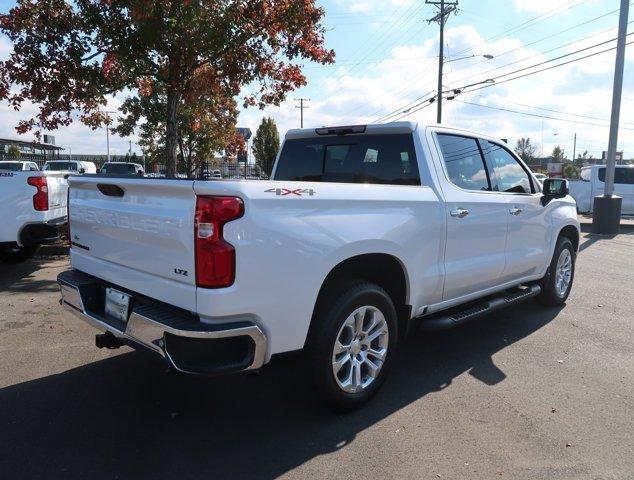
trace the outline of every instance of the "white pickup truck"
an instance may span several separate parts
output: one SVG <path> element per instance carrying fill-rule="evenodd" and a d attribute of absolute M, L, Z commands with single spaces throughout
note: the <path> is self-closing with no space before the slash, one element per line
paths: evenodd
<path fill-rule="evenodd" d="M 142 347 L 163 357 L 175 370 L 196 374 L 214 374 L 259 369 L 276 354 L 303 349 L 319 390 L 338 406 L 353 408 L 368 400 L 383 383 L 399 340 L 414 320 L 423 329 L 447 328 L 534 296 L 549 304 L 562 304 L 569 295 L 580 236 L 574 200 L 567 194 L 567 181 L 547 179 L 542 188 L 521 160 L 500 140 L 469 131 L 399 121 L 391 124 L 294 130 L 288 131 L 270 181 L 209 181 L 90 176 L 71 177 L 69 209 L 72 269 L 58 275 L 63 306 L 105 333 L 97 335 L 97 346 L 115 348 L 123 344 Z"/>
<path fill-rule="evenodd" d="M 605 165 L 584 166 L 581 170 L 581 180 L 570 182 L 569 187 L 571 196 L 576 199 L 578 211 L 585 213 L 593 213 L 594 196 L 604 194 L 606 169 Z M 620 165 L 615 167 L 614 190 L 614 194 L 622 197 L 622 204 L 621 211 L 623 215 L 634 215 L 634 165 Z"/>
<path fill-rule="evenodd" d="M 66 208 L 68 184 L 64 174 L 60 173 L 33 171 L 11 171 L 0 168 L 0 260 L 11 262 L 22 261 L 32 255 L 40 245 L 58 240 L 66 228 L 67 218 Z"/>

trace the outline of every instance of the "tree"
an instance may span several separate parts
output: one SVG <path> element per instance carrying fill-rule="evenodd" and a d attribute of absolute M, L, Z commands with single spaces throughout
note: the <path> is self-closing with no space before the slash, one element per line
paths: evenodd
<path fill-rule="evenodd" d="M 8 156 L 13 158 L 18 159 L 21 157 L 21 152 L 18 146 L 16 145 L 10 145 L 8 149 Z"/>
<path fill-rule="evenodd" d="M 518 139 L 514 150 L 517 155 L 525 162 L 530 162 L 534 157 L 536 149 L 534 145 L 531 143 L 530 138 L 523 138 Z"/>
<path fill-rule="evenodd" d="M 551 160 L 552 158 L 553 163 L 563 163 L 564 158 L 564 154 L 562 149 L 561 149 L 559 145 L 555 146 L 551 155 Z"/>
<path fill-rule="evenodd" d="M 237 115 L 237 104 L 234 98 L 219 95 L 199 96 L 193 104 L 182 102 L 178 123 L 177 170 L 189 176 L 193 173 L 216 152 L 229 148 L 235 128 Z M 124 116 L 117 127 L 113 130 L 122 136 L 129 136 L 137 129 L 139 133 L 139 144 L 151 163 L 165 164 L 166 129 L 165 114 L 167 107 L 167 96 L 164 90 L 154 89 L 149 95 L 138 97 L 128 97 L 120 108 Z"/>
<path fill-rule="evenodd" d="M 34 129 L 53 129 L 70 124 L 77 112 L 84 123 L 96 128 L 105 122 L 106 114 L 99 111 L 111 94 L 130 90 L 135 98 L 151 95 L 154 90 L 164 92 L 165 155 L 168 176 L 174 176 L 176 165 L 179 121 L 185 109 L 195 107 L 198 97 L 220 95 L 231 98 L 239 96 L 244 86 L 249 86 L 243 101 L 244 106 L 279 104 L 291 90 L 306 84 L 299 60 L 333 63 L 334 52 L 324 48 L 323 9 L 315 6 L 315 0 L 220 0 L 17 0 L 17 5 L 6 14 L 0 16 L 0 31 L 8 36 L 15 46 L 8 60 L 0 62 L 0 98 L 19 110 L 25 101 L 35 103 L 40 109 L 34 117 L 20 121 L 16 128 L 21 133 Z"/>
<path fill-rule="evenodd" d="M 273 165 L 278 153 L 280 145 L 279 134 L 275 121 L 270 118 L 263 118 L 261 123 L 256 132 L 253 142 L 253 151 L 256 161 L 257 166 L 269 177 L 271 176 Z"/>

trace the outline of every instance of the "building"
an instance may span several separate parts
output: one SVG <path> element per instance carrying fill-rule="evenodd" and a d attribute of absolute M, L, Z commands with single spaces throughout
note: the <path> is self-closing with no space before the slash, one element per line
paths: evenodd
<path fill-rule="evenodd" d="M 54 137 L 44 135 L 44 142 L 28 141 L 5 138 L 0 138 L 0 161 L 5 160 L 12 160 L 17 159 L 9 155 L 9 150 L 11 146 L 15 146 L 19 148 L 20 152 L 20 160 L 36 161 L 40 165 L 49 160 L 55 160 L 60 159 L 60 151 L 64 149 L 54 144 Z"/>

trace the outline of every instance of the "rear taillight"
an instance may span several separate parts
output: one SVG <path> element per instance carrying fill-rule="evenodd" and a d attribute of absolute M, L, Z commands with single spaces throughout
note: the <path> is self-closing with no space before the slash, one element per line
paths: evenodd
<path fill-rule="evenodd" d="M 27 182 L 28 184 L 37 188 L 37 192 L 33 195 L 33 205 L 35 210 L 40 211 L 47 211 L 49 208 L 48 197 L 48 193 L 47 178 L 43 176 L 39 176 L 35 177 L 28 177 Z"/>
<path fill-rule="evenodd" d="M 197 286 L 205 288 L 220 288 L 227 287 L 233 284 L 235 279 L 235 248 L 223 239 L 223 228 L 226 223 L 241 217 L 244 212 L 244 206 L 241 198 L 222 196 L 197 196 L 194 231 L 195 238 L 196 280 Z"/>

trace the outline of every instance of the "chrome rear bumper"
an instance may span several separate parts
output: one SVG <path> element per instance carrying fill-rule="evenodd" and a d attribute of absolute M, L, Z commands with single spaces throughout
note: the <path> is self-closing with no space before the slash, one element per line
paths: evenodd
<path fill-rule="evenodd" d="M 200 322 L 197 318 L 183 311 L 131 293 L 133 300 L 128 321 L 124 323 L 106 316 L 103 312 L 103 289 L 111 285 L 96 278 L 70 269 L 59 274 L 57 279 L 61 292 L 60 304 L 67 310 L 99 330 L 110 332 L 127 344 L 142 346 L 162 356 L 172 367 L 181 372 L 193 374 L 217 374 L 258 369 L 263 365 L 266 353 L 267 339 L 261 329 L 253 322 L 243 321 L 214 325 Z M 220 348 L 227 352 L 229 358 L 219 358 L 217 353 Z M 213 354 L 213 359 L 205 356 Z"/>

